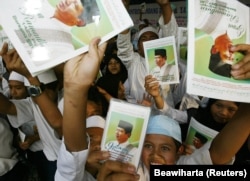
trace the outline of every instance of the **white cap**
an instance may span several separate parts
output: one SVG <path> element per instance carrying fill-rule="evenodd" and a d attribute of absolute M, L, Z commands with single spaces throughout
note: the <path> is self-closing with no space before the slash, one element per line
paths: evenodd
<path fill-rule="evenodd" d="M 53 69 L 52 69 L 45 71 L 38 75 L 38 78 L 41 83 L 47 84 L 53 82 L 57 80 L 55 73 Z M 25 81 L 24 79 L 25 86 L 29 86 L 30 85 L 29 81 L 25 78 Z"/>
<path fill-rule="evenodd" d="M 158 37 L 159 35 L 157 29 L 153 28 L 155 27 L 150 26 L 146 27 L 140 30 L 138 36 L 138 40 L 142 34 L 146 32 L 152 32 L 156 34 Z"/>
<path fill-rule="evenodd" d="M 153 115 L 155 116 L 151 116 L 148 123 L 146 134 L 158 134 L 168 136 L 173 138 L 179 142 L 182 143 L 181 133 L 181 129 L 179 123 L 173 119 L 167 116 L 163 115 Z"/>
<path fill-rule="evenodd" d="M 24 76 L 14 71 L 11 71 L 10 75 L 8 80 L 13 80 L 21 82 L 24 82 Z"/>
<path fill-rule="evenodd" d="M 95 127 L 103 128 L 104 130 L 105 124 L 105 119 L 102 117 L 98 115 L 94 115 L 89 117 L 86 119 L 86 128 Z"/>

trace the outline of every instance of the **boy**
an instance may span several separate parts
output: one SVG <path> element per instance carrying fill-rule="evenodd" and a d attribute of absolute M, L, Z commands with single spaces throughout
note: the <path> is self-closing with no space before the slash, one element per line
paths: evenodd
<path fill-rule="evenodd" d="M 234 160 L 234 156 L 244 143 L 248 137 L 250 133 L 250 121 L 247 119 L 250 115 L 249 111 L 250 104 L 241 104 L 241 106 L 235 117 L 230 121 L 212 141 L 208 141 L 205 145 L 192 154 L 190 155 L 182 155 L 183 149 L 181 136 L 181 132 L 179 124 L 174 120 L 164 115 L 160 115 L 152 116 L 149 121 L 141 157 L 142 161 L 138 171 L 140 175 L 140 180 L 143 181 L 149 180 L 149 173 L 150 165 L 175 165 L 173 164 L 182 165 L 190 164 L 195 165 L 208 165 L 213 164 L 215 165 L 232 164 Z"/>

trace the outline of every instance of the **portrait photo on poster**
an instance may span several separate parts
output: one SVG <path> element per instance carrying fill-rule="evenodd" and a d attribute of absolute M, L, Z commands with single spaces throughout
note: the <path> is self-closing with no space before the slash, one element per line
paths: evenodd
<path fill-rule="evenodd" d="M 141 152 L 143 145 L 146 130 L 148 121 L 150 114 L 150 108 L 136 104 L 126 102 L 118 99 L 112 98 L 110 104 L 107 116 L 106 121 L 105 127 L 102 140 L 101 147 L 102 150 L 106 150 L 110 152 L 110 159 L 119 161 L 131 163 L 137 167 L 139 163 Z"/>
<path fill-rule="evenodd" d="M 170 36 L 168 37 L 162 38 L 155 40 L 144 42 L 144 50 L 146 62 L 147 63 L 148 73 L 154 76 L 158 80 L 160 84 L 174 84 L 179 83 L 179 74 L 178 63 L 178 59 L 175 40 L 174 36 Z"/>

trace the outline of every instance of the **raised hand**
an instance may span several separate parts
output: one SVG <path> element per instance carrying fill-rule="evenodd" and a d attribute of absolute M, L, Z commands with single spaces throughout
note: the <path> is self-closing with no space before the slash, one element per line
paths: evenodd
<path fill-rule="evenodd" d="M 108 160 L 102 165 L 102 166 L 98 173 L 97 178 L 98 181 L 118 181 L 116 180 L 123 181 L 134 181 L 139 180 L 139 175 L 136 174 L 136 168 L 133 166 L 127 163 L 123 163 L 118 161 Z"/>
<path fill-rule="evenodd" d="M 87 149 L 86 126 L 86 117 L 87 97 L 90 86 L 93 84 L 99 70 L 99 66 L 103 57 L 105 49 L 107 44 L 106 42 L 99 46 L 100 38 L 96 37 L 90 43 L 88 52 L 71 59 L 65 64 L 64 69 L 64 100 L 63 133 L 66 147 L 70 151 L 77 151 Z"/>
<path fill-rule="evenodd" d="M 91 86 L 94 81 L 98 72 L 100 63 L 103 57 L 104 53 L 107 43 L 103 43 L 98 49 L 98 45 L 100 41 L 100 37 L 99 39 L 98 37 L 93 39 L 90 44 L 89 52 L 78 56 L 72 59 L 65 64 L 64 71 L 64 83 L 68 83 L 74 85 L 82 86 L 85 85 L 83 84 Z"/>
<path fill-rule="evenodd" d="M 14 71 L 19 73 L 26 77 L 32 76 L 31 75 L 27 68 L 23 62 L 17 51 L 14 49 L 8 49 L 8 44 L 6 43 L 4 43 L 2 48 L 0 52 L 0 57 L 1 55 L 6 65 L 6 68 L 10 71 Z"/>
<path fill-rule="evenodd" d="M 149 75 L 145 77 L 145 83 L 144 85 L 145 89 L 149 95 L 150 94 L 153 98 L 154 97 L 160 96 L 160 88 L 159 90 L 160 85 L 156 78 L 155 78 L 151 75 Z"/>

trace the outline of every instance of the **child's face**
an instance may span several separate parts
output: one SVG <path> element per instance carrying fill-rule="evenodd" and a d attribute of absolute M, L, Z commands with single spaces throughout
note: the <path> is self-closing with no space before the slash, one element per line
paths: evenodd
<path fill-rule="evenodd" d="M 113 58 L 109 61 L 108 66 L 108 68 L 110 72 L 110 73 L 114 75 L 119 73 L 121 70 L 121 65 L 118 61 Z"/>
<path fill-rule="evenodd" d="M 98 127 L 89 127 L 91 128 L 87 128 L 87 130 L 86 130 L 90 138 L 90 151 L 99 151 L 100 149 L 101 142 L 103 134 L 103 129 Z"/>
<path fill-rule="evenodd" d="M 142 152 L 142 161 L 149 171 L 150 165 L 175 165 L 178 157 L 177 153 L 177 149 L 174 141 L 173 138 L 164 135 L 154 134 L 147 134 L 145 138 L 144 144 Z"/>
<path fill-rule="evenodd" d="M 27 97 L 28 95 L 27 89 L 26 88 L 23 82 L 18 81 L 14 80 L 9 80 L 9 84 L 10 94 L 12 99 L 22 99 Z"/>
<path fill-rule="evenodd" d="M 158 39 L 158 37 L 155 33 L 151 32 L 147 32 L 143 33 L 139 39 L 138 44 L 138 53 L 143 57 L 145 57 L 144 53 L 144 49 L 143 42 L 144 42 L 152 40 Z"/>
<path fill-rule="evenodd" d="M 215 121 L 219 123 L 225 123 L 227 122 L 234 116 L 238 109 L 238 107 L 234 102 L 230 101 L 221 100 L 217 100 L 213 105 L 212 103 L 210 110 L 211 108 L 211 113 Z"/>

